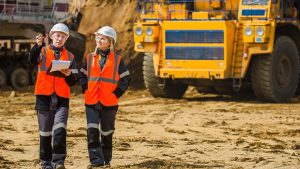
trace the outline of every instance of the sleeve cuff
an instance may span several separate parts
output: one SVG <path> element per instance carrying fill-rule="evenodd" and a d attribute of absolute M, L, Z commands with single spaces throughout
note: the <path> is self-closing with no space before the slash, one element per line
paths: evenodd
<path fill-rule="evenodd" d="M 76 76 L 72 73 L 68 76 L 64 78 L 66 79 L 65 80 L 69 86 L 71 86 L 75 85 L 75 84 L 77 80 Z"/>
<path fill-rule="evenodd" d="M 125 92 L 121 89 L 117 87 L 113 92 L 115 94 L 117 98 L 121 97 L 124 93 Z"/>
<path fill-rule="evenodd" d="M 85 90 L 86 91 L 88 87 L 87 83 L 85 83 L 81 85 L 82 93 L 85 94 Z"/>

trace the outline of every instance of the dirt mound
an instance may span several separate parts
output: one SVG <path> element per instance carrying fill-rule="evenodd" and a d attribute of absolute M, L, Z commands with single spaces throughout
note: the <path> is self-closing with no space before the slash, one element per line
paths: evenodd
<path fill-rule="evenodd" d="M 132 80 L 131 87 L 135 88 L 139 88 L 143 87 L 142 70 L 142 64 L 140 56 L 142 55 L 134 52 L 133 28 L 134 20 L 137 14 L 135 10 L 136 2 L 133 0 L 125 0 L 127 1 L 119 0 L 89 0 L 85 2 L 81 0 L 74 0 L 70 2 L 71 4 L 71 11 L 75 11 L 75 8 L 79 8 L 83 16 L 78 31 L 83 34 L 87 36 L 86 53 L 92 52 L 95 48 L 94 33 L 101 27 L 107 25 L 111 26 L 116 29 L 118 37 L 117 36 L 116 52 L 120 54 L 123 58 L 125 62 L 128 66 L 132 75 Z"/>

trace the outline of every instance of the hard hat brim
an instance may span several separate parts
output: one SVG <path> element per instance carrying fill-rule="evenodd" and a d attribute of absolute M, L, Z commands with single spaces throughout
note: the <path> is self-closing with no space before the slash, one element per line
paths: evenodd
<path fill-rule="evenodd" d="M 69 34 L 63 31 L 55 29 L 54 29 L 50 31 L 50 37 L 56 32 L 60 32 L 64 34 L 68 37 L 69 37 Z"/>

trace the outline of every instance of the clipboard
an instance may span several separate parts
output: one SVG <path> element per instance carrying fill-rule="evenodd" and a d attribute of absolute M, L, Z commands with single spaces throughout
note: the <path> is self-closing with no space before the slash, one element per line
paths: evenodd
<path fill-rule="evenodd" d="M 56 60 L 52 60 L 52 61 L 49 68 L 48 69 L 46 73 L 48 75 L 54 76 L 57 77 L 65 78 L 66 76 L 62 73 L 60 71 L 62 69 L 69 69 L 70 65 L 70 61 L 64 61 Z M 57 64 L 55 66 L 57 67 L 53 68 L 53 64 Z M 59 68 L 60 70 L 58 70 Z M 53 69 L 55 70 L 52 70 Z"/>
<path fill-rule="evenodd" d="M 59 71 L 54 71 L 50 72 L 52 68 L 52 62 L 46 73 L 46 75 L 48 75 L 58 77 L 65 78 L 66 76 L 62 73 Z"/>

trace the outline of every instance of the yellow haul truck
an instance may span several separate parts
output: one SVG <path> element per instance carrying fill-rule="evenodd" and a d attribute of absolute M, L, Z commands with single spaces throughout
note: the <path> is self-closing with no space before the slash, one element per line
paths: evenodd
<path fill-rule="evenodd" d="M 194 85 L 201 92 L 217 92 L 223 94 L 232 94 L 243 90 L 252 89 L 255 95 L 261 100 L 275 102 L 287 102 L 297 93 L 300 69 L 299 62 L 300 36 L 299 29 L 300 5 L 299 0 L 175 0 L 139 0 L 137 4 L 140 15 L 134 26 L 135 51 L 145 53 L 143 64 L 143 73 L 146 86 L 154 97 L 181 98 L 189 85 Z"/>

